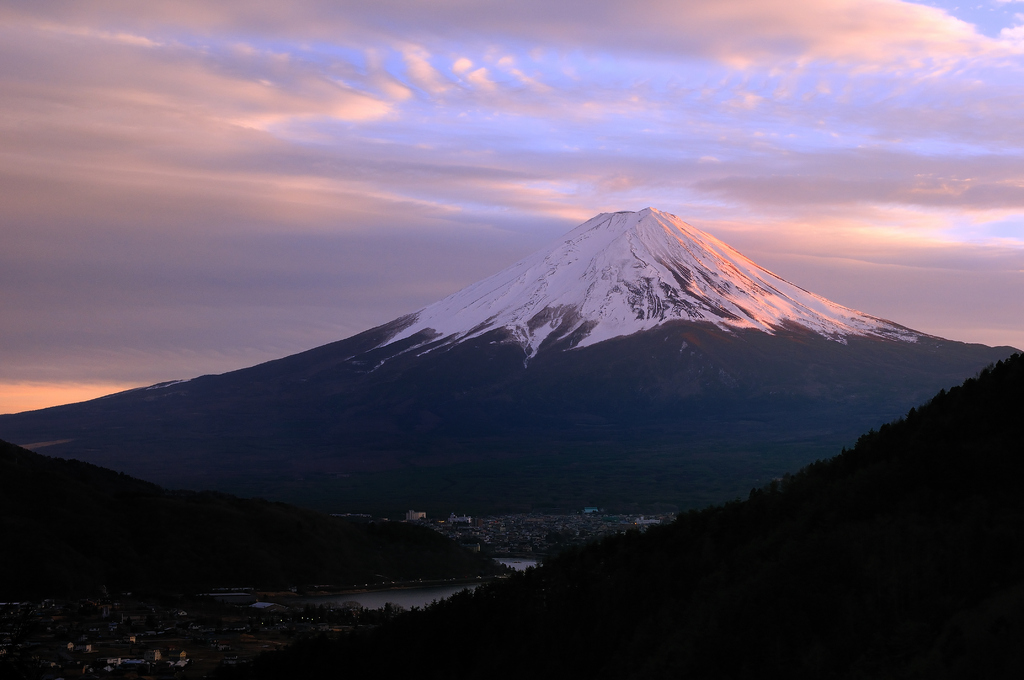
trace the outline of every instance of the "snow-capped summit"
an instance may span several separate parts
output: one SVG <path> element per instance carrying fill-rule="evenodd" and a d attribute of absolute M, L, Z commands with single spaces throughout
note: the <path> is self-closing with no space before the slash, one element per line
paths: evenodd
<path fill-rule="evenodd" d="M 568 339 L 570 347 L 583 347 L 616 337 L 634 334 L 673 320 L 706 321 L 724 329 L 756 329 L 770 333 L 787 324 L 795 324 L 842 343 L 851 334 L 915 342 L 919 336 L 909 329 L 843 306 L 809 292 L 760 267 L 723 242 L 668 213 L 649 208 L 636 212 L 602 213 L 572 230 L 562 240 L 408 317 L 409 324 L 385 344 L 423 332 L 448 346 L 502 327 L 532 357 L 547 339 Z"/>

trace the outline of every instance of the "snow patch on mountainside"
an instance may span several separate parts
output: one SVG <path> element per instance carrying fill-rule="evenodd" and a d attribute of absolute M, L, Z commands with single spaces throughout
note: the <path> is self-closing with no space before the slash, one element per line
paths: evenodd
<path fill-rule="evenodd" d="M 555 244 L 416 313 L 414 321 L 388 340 L 386 344 L 423 332 L 450 345 L 502 327 L 533 357 L 546 339 L 568 338 L 570 346 L 581 347 L 646 330 L 672 320 L 705 321 L 726 329 L 754 328 L 771 334 L 787 323 L 799 325 L 841 343 L 850 335 L 866 335 L 915 342 L 919 334 L 890 322 L 841 306 L 792 284 L 761 267 L 717 239 L 670 214 L 649 208 L 636 212 L 602 213 L 581 225 Z"/>

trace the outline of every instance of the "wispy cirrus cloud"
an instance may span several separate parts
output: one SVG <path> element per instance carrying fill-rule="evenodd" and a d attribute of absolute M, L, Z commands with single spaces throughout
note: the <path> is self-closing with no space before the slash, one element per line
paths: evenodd
<path fill-rule="evenodd" d="M 712 3 L 679 3 L 668 0 L 648 0 L 627 4 L 606 0 L 551 3 L 531 0 L 515 3 L 490 3 L 473 0 L 443 0 L 415 3 L 387 0 L 371 4 L 317 0 L 207 3 L 158 0 L 140 5 L 129 0 L 85 3 L 38 2 L 7 10 L 7 14 L 24 20 L 61 21 L 75 25 L 102 23 L 120 31 L 148 34 L 183 31 L 202 36 L 234 34 L 303 42 L 316 41 L 362 45 L 409 40 L 423 44 L 512 42 L 556 49 L 582 49 L 616 53 L 715 58 L 746 65 L 763 59 L 848 60 L 862 64 L 939 59 L 987 50 L 972 26 L 937 8 L 894 0 L 825 0 L 813 3 L 794 3 L 781 0 L 722 0 Z"/>

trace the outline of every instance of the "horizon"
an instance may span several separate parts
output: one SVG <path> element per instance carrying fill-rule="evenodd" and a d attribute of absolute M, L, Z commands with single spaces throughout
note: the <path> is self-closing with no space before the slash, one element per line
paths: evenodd
<path fill-rule="evenodd" d="M 0 10 L 0 87 L 7 105 L 0 119 L 1 216 L 0 414 L 89 399 L 130 388 L 237 369 L 333 342 L 414 311 L 510 265 L 598 213 L 650 206 L 678 216 L 786 280 L 842 305 L 950 340 L 1024 347 L 1024 125 L 1024 1 L 990 0 L 962 9 L 957 3 L 831 0 L 806 6 L 750 0 L 673 7 L 651 0 L 623 9 L 613 2 L 493 6 L 467 0 L 419 5 L 339 3 L 133 3 L 112 0 L 93 4 L 42 3 Z"/>

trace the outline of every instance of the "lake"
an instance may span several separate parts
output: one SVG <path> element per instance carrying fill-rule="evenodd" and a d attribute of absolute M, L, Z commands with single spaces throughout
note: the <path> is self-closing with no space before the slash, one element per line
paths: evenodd
<path fill-rule="evenodd" d="M 435 601 L 441 600 L 463 590 L 476 588 L 480 584 L 471 583 L 450 585 L 392 589 L 302 598 L 302 602 L 316 605 L 329 604 L 341 605 L 346 602 L 355 602 L 367 609 L 379 609 L 389 602 L 408 609 L 412 607 L 424 607 Z M 537 559 L 503 558 L 496 561 L 518 571 L 537 566 Z"/>
<path fill-rule="evenodd" d="M 435 586 L 408 588 L 400 588 L 384 590 L 341 594 L 337 595 L 310 597 L 301 598 L 301 602 L 315 605 L 330 604 L 340 605 L 347 602 L 357 602 L 365 609 L 376 609 L 384 607 L 386 603 L 396 604 L 408 609 L 412 607 L 423 607 L 435 601 L 444 599 L 463 590 L 476 588 L 478 584 L 470 583 L 445 586 Z"/>

